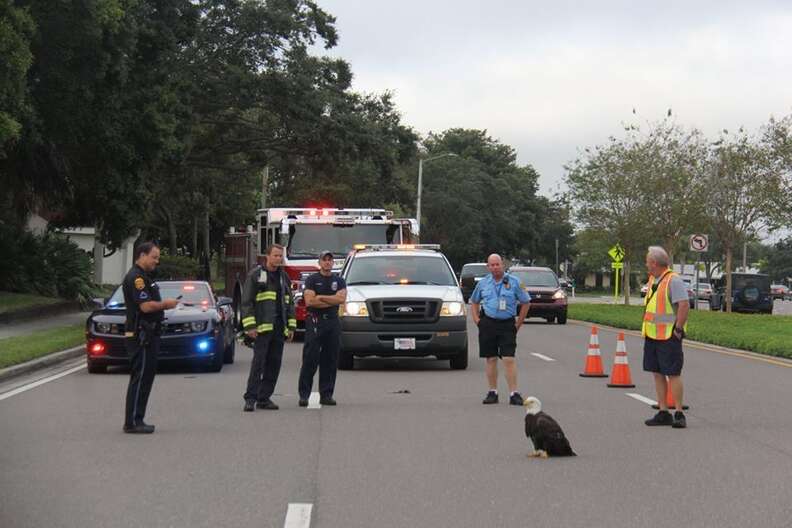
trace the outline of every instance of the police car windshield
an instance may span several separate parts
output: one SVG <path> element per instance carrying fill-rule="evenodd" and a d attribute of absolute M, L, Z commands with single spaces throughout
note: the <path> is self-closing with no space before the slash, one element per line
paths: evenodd
<path fill-rule="evenodd" d="M 337 255 L 347 255 L 352 249 L 355 244 L 384 244 L 399 243 L 398 236 L 398 227 L 386 224 L 364 224 L 344 225 L 322 224 L 301 224 L 290 226 L 290 236 L 287 249 L 288 257 L 311 257 L 316 258 L 320 251 L 328 250 Z"/>
<path fill-rule="evenodd" d="M 206 284 L 190 282 L 156 282 L 159 289 L 161 299 L 172 298 L 177 298 L 181 295 L 180 303 L 187 305 L 198 305 L 202 306 L 213 307 L 215 303 L 210 290 Z"/>
<path fill-rule="evenodd" d="M 377 255 L 356 258 L 351 262 L 345 278 L 348 285 L 363 284 L 412 284 L 457 286 L 455 279 L 445 260 L 436 256 L 409 255 L 399 256 L 383 256 Z"/>
<path fill-rule="evenodd" d="M 510 271 L 509 274 L 517 277 L 523 286 L 548 287 L 559 287 L 559 284 L 555 274 L 551 271 L 547 270 L 516 270 L 514 271 Z"/>

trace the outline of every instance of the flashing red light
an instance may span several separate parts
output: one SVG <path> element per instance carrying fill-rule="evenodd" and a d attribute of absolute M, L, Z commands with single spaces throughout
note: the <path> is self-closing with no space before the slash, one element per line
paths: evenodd
<path fill-rule="evenodd" d="M 327 210 L 323 210 L 322 213 L 323 216 L 327 216 L 329 215 L 329 211 Z"/>
<path fill-rule="evenodd" d="M 183 288 L 184 291 L 193 291 L 195 290 L 195 286 L 193 285 L 184 285 Z"/>
<path fill-rule="evenodd" d="M 312 216 L 316 215 L 316 211 L 312 209 L 309 211 L 309 215 Z"/>
<path fill-rule="evenodd" d="M 100 341 L 95 341 L 89 345 L 89 350 L 91 355 L 102 355 L 105 351 L 105 344 Z"/>

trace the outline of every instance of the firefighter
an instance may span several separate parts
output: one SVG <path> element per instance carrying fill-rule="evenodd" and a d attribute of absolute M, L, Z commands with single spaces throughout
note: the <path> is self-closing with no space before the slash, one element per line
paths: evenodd
<path fill-rule="evenodd" d="M 346 301 L 346 282 L 337 274 L 332 272 L 334 257 L 330 251 L 323 251 L 319 256 L 320 271 L 308 277 L 305 283 L 304 297 L 308 311 L 303 350 L 303 361 L 300 372 L 298 386 L 300 407 L 307 407 L 315 373 L 319 367 L 319 384 L 320 404 L 334 406 L 336 402 L 333 397 L 336 378 L 341 335 L 341 328 L 338 316 L 338 306 Z"/>
<path fill-rule="evenodd" d="M 271 244 L 266 251 L 266 266 L 257 266 L 249 273 L 244 286 L 241 307 L 242 323 L 244 331 L 249 338 L 254 339 L 254 354 L 246 389 L 244 411 L 251 412 L 257 407 L 261 409 L 275 410 L 279 408 L 271 399 L 280 371 L 285 340 L 292 341 L 296 327 L 295 309 L 290 280 L 282 267 L 284 247 L 278 244 Z"/>
<path fill-rule="evenodd" d="M 179 301 L 175 299 L 161 300 L 158 288 L 153 284 L 149 275 L 159 263 L 160 253 L 159 247 L 153 242 L 143 242 L 134 250 L 135 262 L 124 278 L 122 286 L 126 311 L 125 336 L 125 346 L 130 359 L 130 378 L 127 391 L 123 432 L 131 434 L 150 434 L 154 432 L 155 427 L 144 422 L 147 404 L 155 375 L 160 342 L 161 321 L 164 317 L 164 310 L 175 308 Z"/>

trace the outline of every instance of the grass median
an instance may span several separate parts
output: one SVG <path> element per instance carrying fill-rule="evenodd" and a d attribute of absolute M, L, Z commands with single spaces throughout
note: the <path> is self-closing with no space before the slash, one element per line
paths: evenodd
<path fill-rule="evenodd" d="M 0 294 L 0 314 L 16 311 L 24 309 L 60 303 L 63 299 L 27 294 L 1 291 Z"/>
<path fill-rule="evenodd" d="M 689 318 L 687 336 L 692 340 L 774 356 L 792 358 L 792 316 L 742 314 L 691 310 Z M 591 322 L 631 330 L 640 330 L 643 312 L 643 306 L 634 306 L 591 304 L 569 304 L 568 312 L 569 318 Z"/>
<path fill-rule="evenodd" d="M 36 332 L 31 334 L 0 339 L 0 368 L 11 366 L 56 352 L 79 346 L 85 342 L 85 328 L 83 324 L 69 325 Z"/>

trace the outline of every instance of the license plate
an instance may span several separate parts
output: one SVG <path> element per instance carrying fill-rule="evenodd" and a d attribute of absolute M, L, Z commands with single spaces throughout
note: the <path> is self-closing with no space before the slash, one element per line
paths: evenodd
<path fill-rule="evenodd" d="M 416 349 L 415 338 L 394 338 L 394 350 L 412 350 Z"/>

